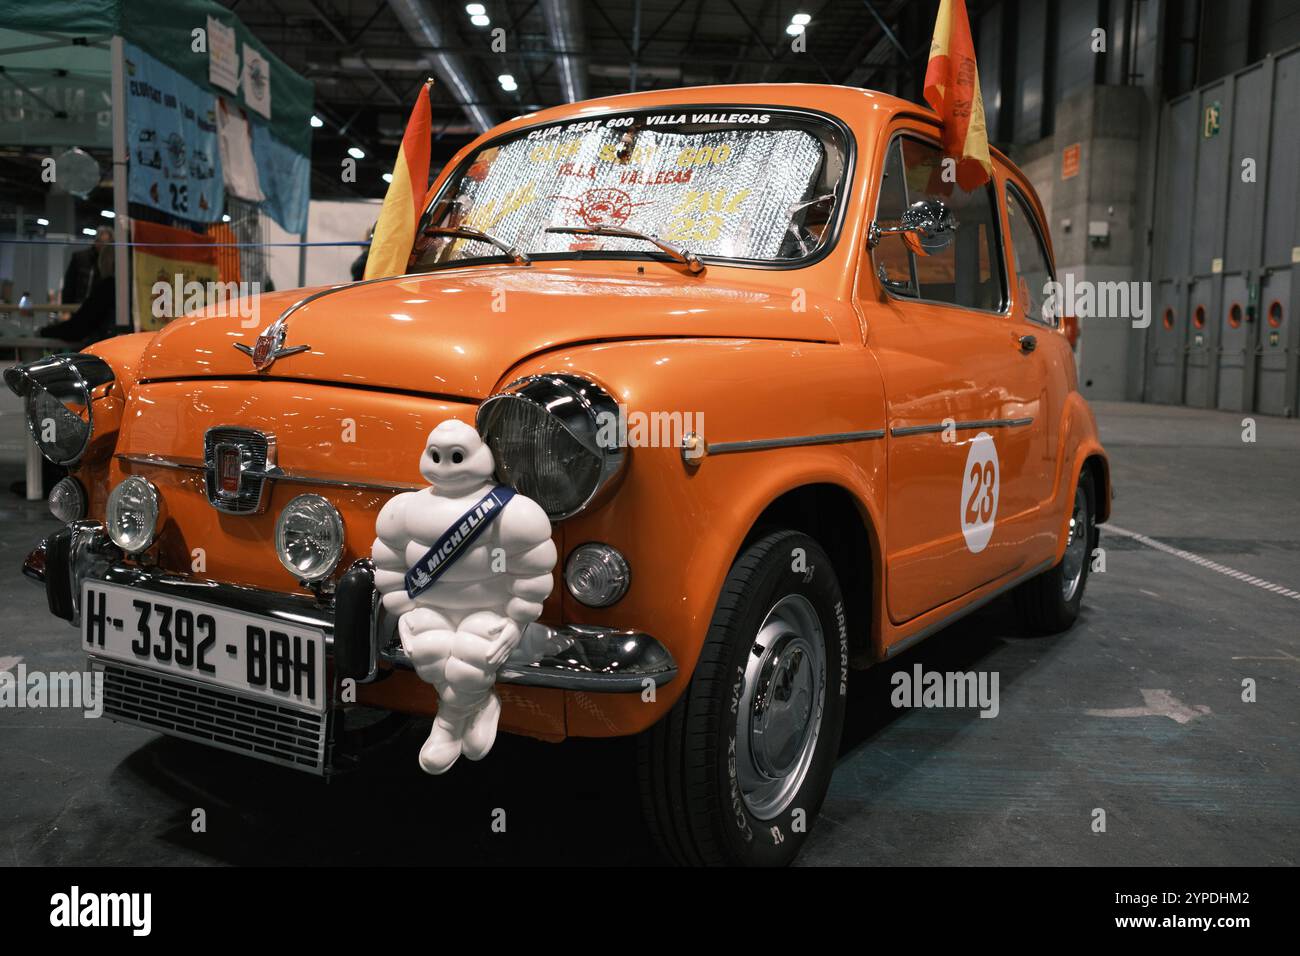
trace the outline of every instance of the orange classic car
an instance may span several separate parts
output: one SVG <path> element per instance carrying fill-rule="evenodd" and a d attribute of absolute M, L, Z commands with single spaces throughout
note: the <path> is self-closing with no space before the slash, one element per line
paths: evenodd
<path fill-rule="evenodd" d="M 850 668 L 876 665 L 1009 590 L 1030 630 L 1059 631 L 1075 621 L 1111 493 L 1108 465 L 1064 333 L 1046 292 L 1055 275 L 1046 219 L 1029 181 L 996 151 L 991 181 L 967 193 L 952 181 L 935 114 L 911 102 L 860 89 L 813 85 L 747 85 L 655 91 L 569 105 L 513 119 L 466 146 L 431 187 L 405 275 L 259 297 L 259 323 L 222 307 L 6 371 L 44 455 L 71 468 L 50 499 L 64 526 L 29 556 L 24 573 L 44 586 L 51 613 L 77 625 L 92 668 L 105 674 L 105 712 L 115 719 L 319 774 L 344 770 L 393 722 L 437 714 L 437 691 L 416 672 L 376 583 L 376 517 L 395 495 L 428 488 L 426 436 L 447 419 L 473 426 L 494 458 L 495 480 L 545 509 L 554 546 L 554 585 L 527 629 L 540 653 L 507 660 L 496 674 L 502 730 L 548 740 L 637 734 L 645 816 L 667 854 L 682 862 L 784 863 L 794 858 L 816 819 L 836 761 Z"/>

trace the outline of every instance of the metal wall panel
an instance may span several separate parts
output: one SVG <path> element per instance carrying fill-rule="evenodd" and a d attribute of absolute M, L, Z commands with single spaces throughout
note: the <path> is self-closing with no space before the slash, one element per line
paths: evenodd
<path fill-rule="evenodd" d="M 1300 49 L 1276 59 L 1273 89 L 1273 111 L 1267 180 L 1267 200 L 1265 214 L 1264 264 L 1271 266 L 1289 266 L 1292 262 L 1292 250 L 1300 245 L 1300 123 Z"/>
<path fill-rule="evenodd" d="M 1255 324 L 1259 329 L 1257 346 L 1255 350 L 1256 372 L 1254 409 L 1265 414 L 1296 415 L 1299 397 L 1296 391 L 1298 342 L 1300 331 L 1294 318 L 1300 291 L 1293 279 L 1296 266 L 1269 272 L 1262 278 L 1260 294 L 1260 317 Z"/>
<path fill-rule="evenodd" d="M 1158 282 L 1155 289 L 1155 312 L 1148 335 L 1150 340 L 1148 354 L 1150 358 L 1147 400 L 1167 404 L 1178 404 L 1182 402 L 1185 350 L 1188 333 L 1188 315 L 1186 305 L 1186 284 L 1171 279 Z"/>
<path fill-rule="evenodd" d="M 1156 177 L 1159 191 L 1152 221 L 1154 250 L 1151 275 L 1156 312 L 1147 332 L 1146 401 L 1183 403 L 1190 406 L 1289 415 L 1300 413 L 1300 323 L 1294 318 L 1300 303 L 1300 49 L 1263 60 L 1164 106 Z M 1218 128 L 1207 122 L 1207 109 L 1218 107 Z M 1243 178 L 1243 161 L 1254 160 L 1253 177 Z"/>
<path fill-rule="evenodd" d="M 1250 321 L 1247 312 L 1250 305 L 1246 278 L 1242 273 L 1224 276 L 1222 307 L 1218 317 L 1219 333 L 1217 391 L 1216 407 L 1222 410 L 1248 411 L 1250 398 L 1247 361 L 1250 356 L 1250 371 L 1253 376 L 1254 334 L 1257 323 Z"/>
<path fill-rule="evenodd" d="M 1032 143 L 1042 138 L 1042 113 L 1045 83 L 1044 78 L 1044 37 L 1047 25 L 1046 5 L 1035 2 L 1018 4 L 1019 20 L 1015 55 L 1016 69 L 1016 96 L 1013 115 L 1015 142 L 1020 143 Z"/>
<path fill-rule="evenodd" d="M 1166 134 L 1161 159 L 1161 175 L 1158 179 L 1164 187 L 1156 228 L 1157 237 L 1162 253 L 1159 259 L 1159 279 L 1187 275 L 1190 264 L 1191 224 L 1193 181 L 1196 168 L 1196 149 L 1199 135 L 1197 102 L 1195 97 L 1186 97 L 1165 111 Z"/>
<path fill-rule="evenodd" d="M 1217 366 L 1217 336 L 1221 281 L 1216 278 L 1197 278 L 1191 285 L 1188 302 L 1189 307 L 1186 351 L 1186 364 L 1183 404 L 1204 408 L 1213 407 L 1214 391 L 1214 376 Z"/>
<path fill-rule="evenodd" d="M 1192 253 L 1191 270 L 1194 275 L 1209 275 L 1216 271 L 1214 265 L 1222 256 L 1226 185 L 1225 180 L 1228 156 L 1228 143 L 1231 133 L 1222 129 L 1216 134 L 1208 137 L 1198 128 L 1195 182 L 1193 196 Z M 1231 83 L 1231 79 L 1205 88 L 1199 95 L 1198 127 L 1205 123 L 1206 109 L 1216 106 L 1220 108 L 1221 124 L 1231 123 L 1232 115 L 1222 111 Z M 1171 161 L 1177 162 L 1181 158 L 1170 156 Z"/>
<path fill-rule="evenodd" d="M 990 142 L 998 138 L 1000 117 L 1003 106 L 1000 74 L 1003 42 L 1003 32 L 999 27 L 1003 17 L 1002 3 L 998 2 L 985 8 L 980 17 L 977 41 L 977 66 L 979 70 L 979 80 L 984 102 L 986 125 Z"/>
<path fill-rule="evenodd" d="M 1267 96 L 1268 74 L 1262 66 L 1237 75 L 1232 105 L 1224 105 L 1232 110 L 1232 149 L 1226 172 L 1228 194 L 1227 217 L 1227 240 L 1224 255 L 1226 273 L 1252 269 L 1256 261 L 1259 231 L 1263 226 L 1262 214 L 1264 198 L 1265 155 L 1270 108 Z M 1249 180 L 1242 179 L 1249 172 L 1242 164 L 1248 160 L 1255 164 Z"/>
<path fill-rule="evenodd" d="M 1092 51 L 1091 31 L 1099 25 L 1098 0 L 1074 0 L 1059 7 L 1054 56 L 1055 88 L 1055 99 L 1058 103 L 1069 94 L 1092 85 L 1096 70 L 1097 55 Z"/>

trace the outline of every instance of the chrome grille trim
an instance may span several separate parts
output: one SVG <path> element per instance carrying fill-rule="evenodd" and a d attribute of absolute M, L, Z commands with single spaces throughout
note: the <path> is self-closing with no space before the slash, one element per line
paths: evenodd
<path fill-rule="evenodd" d="M 409 491 L 423 490 L 428 484 L 412 483 L 384 483 L 275 468 L 260 472 L 246 470 L 245 475 L 283 482 L 394 494 Z M 119 461 L 131 464 L 164 469 L 195 471 L 205 471 L 204 462 L 183 458 L 140 454 L 120 453 L 115 456 Z"/>
<path fill-rule="evenodd" d="M 232 426 L 213 426 L 204 433 L 204 466 L 206 495 L 213 507 L 225 513 L 245 515 L 261 513 L 265 507 L 268 489 L 268 475 L 276 470 L 276 449 L 274 437 L 256 430 Z M 217 448 L 222 445 L 238 445 L 244 453 L 238 495 L 231 497 L 220 493 L 216 457 Z"/>
<path fill-rule="evenodd" d="M 317 714 L 308 710 L 243 695 L 230 689 L 91 655 L 87 661 L 91 673 L 103 673 L 103 713 L 107 718 L 284 766 L 321 775 L 327 774 L 328 713 Z"/>

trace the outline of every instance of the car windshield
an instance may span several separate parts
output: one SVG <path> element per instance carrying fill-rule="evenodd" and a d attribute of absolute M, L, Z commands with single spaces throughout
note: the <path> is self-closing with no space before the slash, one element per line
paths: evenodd
<path fill-rule="evenodd" d="M 656 236 L 701 257 L 780 265 L 809 259 L 831 243 L 843 198 L 848 146 L 840 127 L 819 116 L 768 109 L 681 107 L 670 110 L 642 111 L 531 128 L 498 139 L 477 150 L 457 169 L 423 216 L 408 271 L 421 272 L 461 261 L 502 258 L 500 249 L 471 238 L 432 234 L 434 229 L 474 228 L 535 258 L 663 256 L 652 244 L 637 238 L 547 233 L 548 227 L 616 227 Z"/>

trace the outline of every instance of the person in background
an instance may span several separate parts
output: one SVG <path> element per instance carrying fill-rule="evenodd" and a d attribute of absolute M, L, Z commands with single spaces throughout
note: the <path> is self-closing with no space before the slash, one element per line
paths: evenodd
<path fill-rule="evenodd" d="M 95 238 L 91 247 L 74 253 L 71 257 L 64 275 L 61 302 L 69 304 L 78 304 L 84 302 L 96 280 L 102 273 L 99 268 L 101 258 L 100 253 L 106 246 L 111 252 L 114 235 L 112 227 L 104 225 L 97 228 Z"/>
<path fill-rule="evenodd" d="M 50 323 L 39 330 L 39 336 L 58 339 L 83 346 L 113 336 L 116 317 L 116 294 L 114 276 L 114 248 L 111 240 L 112 230 L 102 226 L 91 251 L 95 258 L 90 274 L 90 285 L 85 291 L 79 307 L 67 320 Z M 65 283 L 64 300 L 68 301 L 67 287 Z M 108 239 L 100 241 L 104 232 L 108 232 Z"/>
<path fill-rule="evenodd" d="M 360 281 L 363 279 L 370 249 L 370 243 L 372 242 L 376 223 L 371 226 L 366 237 L 366 244 L 361 250 L 360 254 L 354 261 L 351 266 L 351 273 L 354 281 Z"/>

